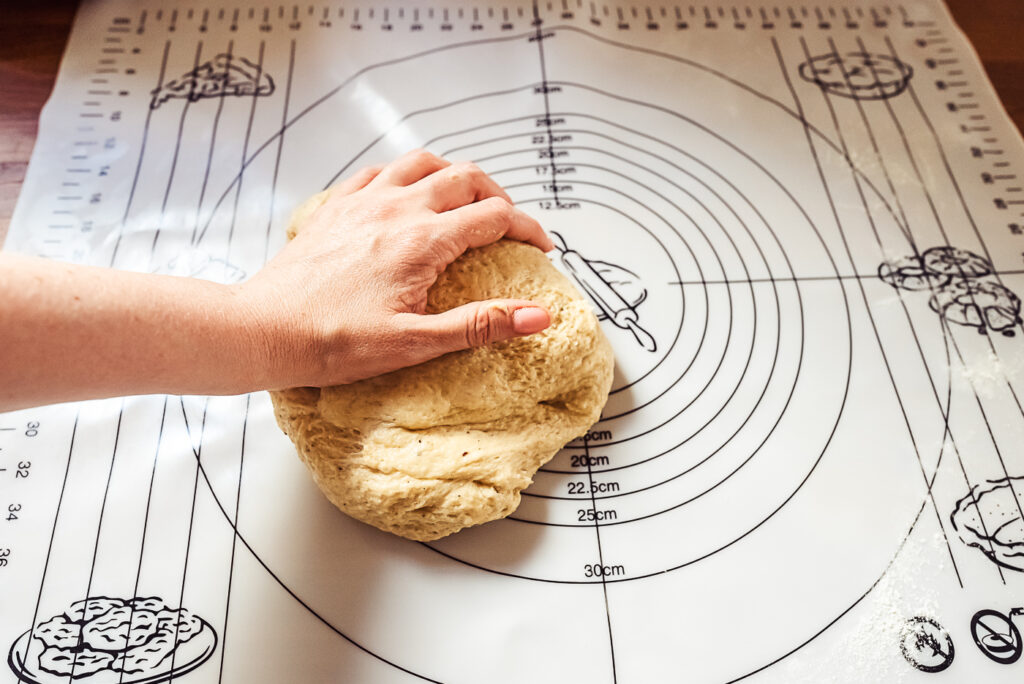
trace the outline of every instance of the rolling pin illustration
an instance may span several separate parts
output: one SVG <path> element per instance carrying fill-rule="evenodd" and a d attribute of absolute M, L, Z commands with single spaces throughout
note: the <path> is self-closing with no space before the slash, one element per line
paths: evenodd
<path fill-rule="evenodd" d="M 560 255 L 561 262 L 579 285 L 591 298 L 605 316 L 618 327 L 631 332 L 641 347 L 650 352 L 656 351 L 657 345 L 652 335 L 640 325 L 637 312 L 623 298 L 581 254 L 574 250 L 569 249 L 563 237 L 558 232 L 551 232 Z"/>

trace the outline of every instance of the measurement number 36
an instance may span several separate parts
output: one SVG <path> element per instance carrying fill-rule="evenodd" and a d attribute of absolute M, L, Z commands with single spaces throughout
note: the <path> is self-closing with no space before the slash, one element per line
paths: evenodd
<path fill-rule="evenodd" d="M 10 555 L 11 551 L 9 548 L 0 548 L 0 567 L 4 567 L 8 565 Z"/>

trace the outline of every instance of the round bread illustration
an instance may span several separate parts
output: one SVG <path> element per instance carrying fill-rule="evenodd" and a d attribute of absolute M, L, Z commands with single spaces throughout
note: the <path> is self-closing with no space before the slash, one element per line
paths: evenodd
<path fill-rule="evenodd" d="M 860 52 L 850 52 L 843 55 L 831 53 L 818 56 L 801 64 L 799 72 L 802 79 L 816 84 L 830 94 L 861 100 L 876 100 L 889 98 L 901 94 L 906 88 L 913 73 L 910 67 L 892 56 Z"/>
<path fill-rule="evenodd" d="M 967 495 L 960 499 L 950 516 L 950 521 L 964 543 L 981 551 L 992 561 L 1003 567 L 1024 571 L 1024 518 L 1021 514 L 1020 500 L 1024 494 L 1024 478 L 1008 477 L 976 484 Z"/>
<path fill-rule="evenodd" d="M 185 674 L 197 668 L 210 658 L 217 646 L 217 634 L 209 623 L 185 608 L 174 608 L 159 597 L 138 597 L 128 598 L 96 596 L 73 602 L 65 611 L 39 623 L 21 635 L 12 645 L 8 658 L 8 664 L 19 680 L 28 684 L 58 684 L 72 681 L 93 684 L 157 684 Z"/>
<path fill-rule="evenodd" d="M 529 485 L 535 472 L 571 440 L 583 435 L 599 418 L 613 380 L 613 354 L 589 303 L 537 248 L 506 239 L 466 252 L 441 274 L 428 293 L 427 313 L 442 312 L 472 301 L 500 298 L 523 298 L 545 303 L 551 315 L 552 325 L 542 333 L 444 355 L 425 363 L 347 385 L 270 392 L 278 424 L 291 439 L 320 489 L 332 503 L 350 516 L 406 538 L 423 541 L 438 539 L 464 528 L 508 516 L 519 506 L 520 491 Z M 324 201 L 321 193 L 296 210 L 288 236 Z"/>
<path fill-rule="evenodd" d="M 976 278 L 988 275 L 992 272 L 992 267 L 988 260 L 969 251 L 949 246 L 941 246 L 928 249 L 921 256 L 921 261 L 925 270 L 936 275 L 944 275 L 963 278 Z"/>

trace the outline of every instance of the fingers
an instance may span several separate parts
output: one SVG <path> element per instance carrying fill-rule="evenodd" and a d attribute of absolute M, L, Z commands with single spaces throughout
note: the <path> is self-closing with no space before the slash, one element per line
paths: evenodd
<path fill-rule="evenodd" d="M 363 168 L 333 187 L 329 191 L 332 196 L 344 196 L 352 194 L 363 188 L 378 176 L 384 167 L 382 164 Z"/>
<path fill-rule="evenodd" d="M 296 237 L 315 214 L 320 211 L 324 206 L 331 205 L 363 188 L 373 180 L 380 172 L 383 166 L 379 165 L 363 168 L 336 185 L 310 198 L 294 211 L 286 234 L 290 240 Z"/>
<path fill-rule="evenodd" d="M 505 237 L 531 244 L 546 252 L 554 249 L 554 244 L 537 221 L 501 197 L 491 197 L 444 213 L 438 216 L 434 239 L 450 244 L 456 251 L 456 256 L 470 248 L 484 246 Z"/>
<path fill-rule="evenodd" d="M 458 208 L 476 201 L 492 197 L 499 197 L 510 203 L 510 198 L 500 185 L 473 163 L 467 162 L 459 162 L 451 165 L 420 180 L 414 189 L 420 190 L 424 193 L 427 206 L 439 213 Z"/>
<path fill-rule="evenodd" d="M 499 197 L 511 203 L 510 198 L 498 183 L 471 162 L 452 163 L 424 150 L 414 150 L 384 167 L 373 180 L 374 185 L 414 186 L 415 191 L 422 193 L 425 204 L 434 211 L 440 213 L 491 197 Z"/>
<path fill-rule="evenodd" d="M 434 173 L 451 165 L 451 163 L 425 150 L 419 149 L 410 152 L 385 166 L 373 181 L 373 185 L 383 185 L 408 186 Z"/>
<path fill-rule="evenodd" d="M 547 328 L 551 322 L 550 314 L 540 304 L 526 300 L 491 300 L 470 303 L 442 313 L 431 315 L 401 314 L 418 333 L 414 353 L 423 357 L 411 362 L 418 363 L 443 354 L 537 333 Z"/>

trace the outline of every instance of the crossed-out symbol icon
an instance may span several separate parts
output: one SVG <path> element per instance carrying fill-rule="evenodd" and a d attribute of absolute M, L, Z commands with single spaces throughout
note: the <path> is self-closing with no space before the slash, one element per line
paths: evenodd
<path fill-rule="evenodd" d="M 980 650 L 990 659 L 1001 664 L 1010 664 L 1016 662 L 1022 654 L 1024 647 L 1019 629 L 1013 623 L 1013 617 L 1024 614 L 1024 608 L 1013 608 L 1005 615 L 997 611 L 989 609 L 978 611 L 972 618 L 970 627 L 973 639 Z"/>

